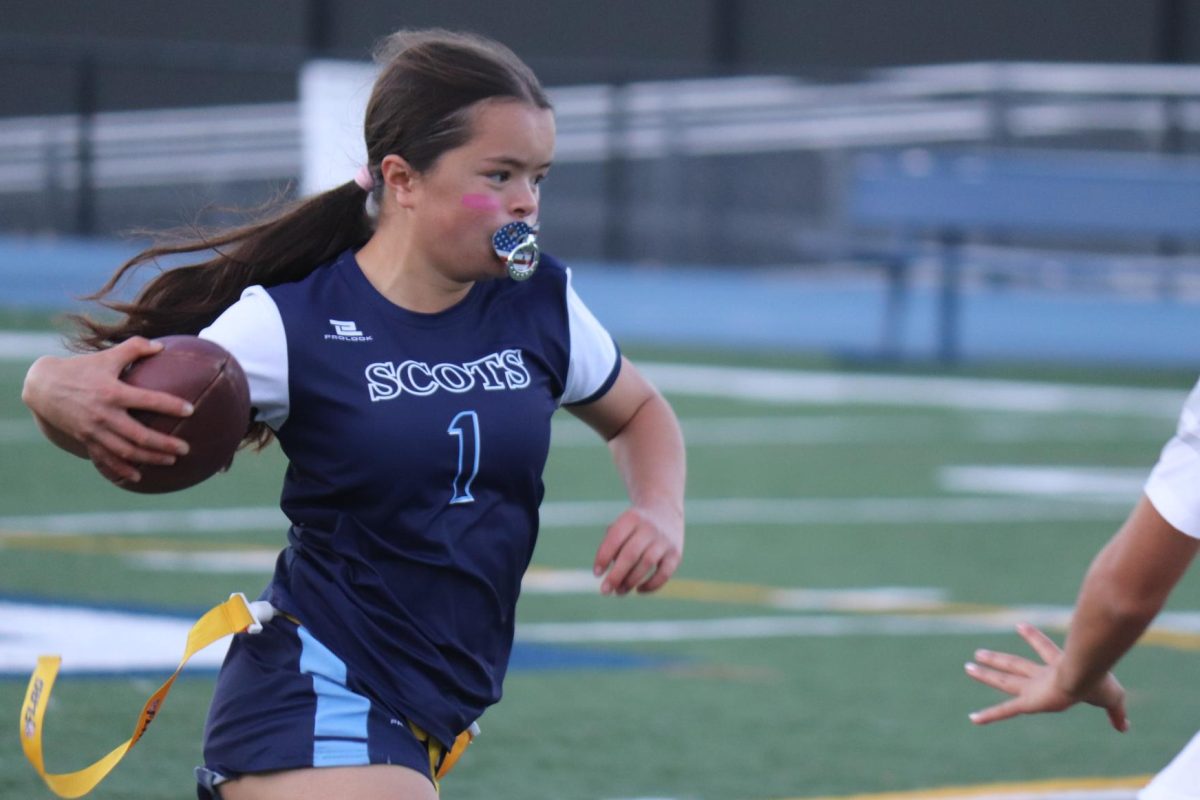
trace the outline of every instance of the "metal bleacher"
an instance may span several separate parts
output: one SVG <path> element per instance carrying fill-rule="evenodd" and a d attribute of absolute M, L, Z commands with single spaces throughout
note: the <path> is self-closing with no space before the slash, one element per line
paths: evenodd
<path fill-rule="evenodd" d="M 925 255 L 921 243 L 935 243 L 939 275 L 939 355 L 952 362 L 958 354 L 958 322 L 964 262 L 989 269 L 993 274 L 1041 267 L 1050 262 L 1081 264 L 1083 269 L 1097 269 L 1114 259 L 1168 276 L 1183 269 L 1197 271 L 1196 247 L 1200 244 L 1200 158 L 1159 154 L 1029 150 L 1009 148 L 980 151 L 863 152 L 856 156 L 846 181 L 842 219 L 855 248 L 887 263 L 891 286 L 888 329 L 896 330 L 903 326 L 905 291 L 913 261 Z"/>
<path fill-rule="evenodd" d="M 798 257 L 795 234 L 799 227 L 821 228 L 835 209 L 846 158 L 863 149 L 886 147 L 1026 146 L 1154 152 L 1190 148 L 1200 139 L 1200 67 L 985 63 L 877 70 L 847 81 L 820 83 L 786 75 L 551 88 L 559 123 L 556 173 L 550 185 L 560 228 L 596 256 L 716 263 L 747 259 L 752 263 L 785 263 Z M 302 102 L 0 119 L 0 225 L 12 232 L 102 233 L 158 223 L 166 208 L 258 203 L 275 188 L 301 179 L 304 139 Z M 573 220 L 602 218 L 631 241 L 623 251 Z"/>
<path fill-rule="evenodd" d="M 834 83 L 783 75 L 551 88 L 560 136 L 542 222 L 552 248 L 581 261 L 862 271 L 885 265 L 889 299 L 879 348 L 886 355 L 904 355 L 899 334 L 908 289 L 919 281 L 941 293 L 937 352 L 948 361 L 957 357 L 958 298 L 968 285 L 1025 285 L 1074 291 L 1081 287 L 1178 295 L 1200 273 L 1194 220 L 1200 198 L 1200 169 L 1188 152 L 1200 152 L 1200 67 L 1016 63 L 976 63 L 876 70 Z M 168 227 L 191 221 L 222 225 L 224 208 L 251 207 L 275 195 L 294 196 L 303 176 L 305 139 L 303 101 L 299 102 L 0 119 L 0 236 L 110 236 L 132 228 Z"/>

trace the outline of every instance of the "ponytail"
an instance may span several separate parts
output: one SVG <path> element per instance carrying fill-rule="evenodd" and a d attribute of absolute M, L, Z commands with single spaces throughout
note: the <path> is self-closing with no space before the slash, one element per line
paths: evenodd
<path fill-rule="evenodd" d="M 334 189 L 291 204 L 264 218 L 240 227 L 225 230 L 160 241 L 124 263 L 98 291 L 86 298 L 124 316 L 111 324 L 82 315 L 69 316 L 79 329 L 72 346 L 79 351 L 98 351 L 136 336 L 151 338 L 174 334 L 197 334 L 237 300 L 245 288 L 253 285 L 272 286 L 298 280 L 347 249 L 360 247 L 370 238 L 373 226 L 365 208 L 366 191 L 353 180 Z M 212 255 L 207 261 L 169 268 L 148 282 L 131 302 L 112 300 L 111 296 L 123 278 L 141 267 L 158 263 L 161 258 L 202 253 Z M 258 422 L 249 429 L 246 439 L 263 447 L 270 439 L 269 428 Z"/>
<path fill-rule="evenodd" d="M 76 349 L 85 351 L 100 350 L 137 335 L 152 338 L 172 334 L 197 334 L 238 299 L 245 288 L 254 285 L 272 286 L 301 279 L 348 248 L 359 247 L 369 239 L 373 228 L 365 209 L 364 189 L 352 180 L 332 190 L 289 205 L 266 218 L 241 227 L 210 233 L 192 231 L 193 238 L 160 241 L 123 264 L 101 289 L 85 298 L 96 302 L 124 316 L 115 323 L 105 323 L 80 314 L 71 317 L 82 329 L 75 341 Z M 169 268 L 148 282 L 131 302 L 110 299 L 120 282 L 139 267 L 158 263 L 161 258 L 207 252 L 212 258 L 195 264 Z"/>

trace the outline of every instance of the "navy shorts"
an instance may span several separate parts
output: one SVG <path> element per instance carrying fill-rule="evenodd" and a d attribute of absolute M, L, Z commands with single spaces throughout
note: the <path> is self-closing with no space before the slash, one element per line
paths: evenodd
<path fill-rule="evenodd" d="M 405 719 L 380 707 L 365 695 L 348 666 L 300 625 L 279 616 L 258 634 L 238 634 L 233 640 L 220 673 L 205 729 L 204 754 L 205 766 L 197 770 L 200 800 L 218 797 L 218 783 L 246 774 L 308 767 L 394 764 L 409 767 L 431 778 L 431 748 L 415 734 Z"/>

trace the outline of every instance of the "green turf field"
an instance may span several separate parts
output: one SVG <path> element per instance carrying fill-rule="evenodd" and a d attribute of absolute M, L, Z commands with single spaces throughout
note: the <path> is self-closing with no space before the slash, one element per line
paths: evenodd
<path fill-rule="evenodd" d="M 1077 413 L 946 406 L 946 388 L 908 369 L 918 399 L 890 405 L 892 383 L 832 403 L 758 397 L 725 373 L 713 373 L 716 388 L 667 389 L 689 438 L 689 531 L 684 563 L 675 581 L 658 597 L 601 598 L 577 571 L 589 569 L 608 506 L 622 494 L 605 449 L 571 419 L 559 420 L 547 478 L 546 521 L 520 612 L 523 658 L 508 678 L 505 699 L 481 720 L 484 733 L 442 788 L 445 798 L 777 800 L 882 793 L 993 783 L 1143 776 L 1161 767 L 1200 725 L 1193 679 L 1200 661 L 1194 616 L 1130 655 L 1119 672 L 1130 691 L 1133 733 L 1113 734 L 1095 709 L 974 729 L 965 715 L 995 698 L 961 672 L 975 647 L 1020 648 L 1010 621 L 1032 615 L 1061 622 L 1091 556 L 1119 524 L 1175 420 L 1149 410 Z M 214 604 L 236 589 L 256 594 L 267 577 L 262 560 L 283 541 L 282 529 L 185 529 L 180 514 L 164 514 L 161 531 L 136 530 L 145 517 L 49 517 L 57 515 L 270 507 L 277 498 L 282 463 L 277 450 L 240 456 L 231 473 L 173 497 L 142 497 L 111 488 L 87 465 L 41 442 L 17 398 L 25 363 L 0 360 L 0 599 L 38 599 L 190 613 Z M 130 677 L 62 676 L 45 727 L 49 769 L 77 770 L 127 737 L 139 706 L 170 670 Z M 212 672 L 180 681 L 152 730 L 93 797 L 162 800 L 190 797 Z M 26 679 L 0 677 L 0 708 L 7 708 L 11 727 L 0 748 L 0 799 L 51 798 L 21 754 L 16 727 Z M 1002 377 L 1157 389 L 1168 403 L 1183 399 L 1190 377 L 1005 369 Z M 1172 610 L 1200 613 L 1200 581 L 1193 576 L 1176 592 Z M 626 348 L 644 361 L 705 361 L 701 356 Z M 829 365 L 777 356 L 758 360 L 778 370 Z M 580 657 L 570 668 L 551 668 L 538 648 Z M 248 557 L 236 571 L 200 567 L 232 563 L 238 552 Z"/>

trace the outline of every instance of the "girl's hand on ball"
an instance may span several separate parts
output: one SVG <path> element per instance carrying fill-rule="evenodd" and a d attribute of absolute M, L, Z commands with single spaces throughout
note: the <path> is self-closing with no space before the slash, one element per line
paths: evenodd
<path fill-rule="evenodd" d="M 65 358 L 46 356 L 36 361 L 27 374 L 22 397 L 44 429 L 58 440 L 67 437 L 76 444 L 68 448 L 78 455 L 91 458 L 106 476 L 136 481 L 140 476 L 135 464 L 170 464 L 189 449 L 183 440 L 154 431 L 128 415 L 130 409 L 141 409 L 183 417 L 193 413 L 190 404 L 170 394 L 133 387 L 118 378 L 130 363 L 160 351 L 161 345 L 140 337 L 135 337 L 107 350 Z"/>

